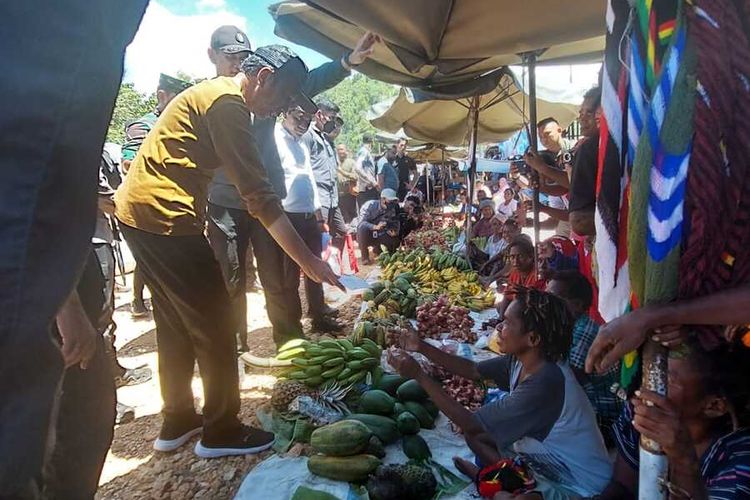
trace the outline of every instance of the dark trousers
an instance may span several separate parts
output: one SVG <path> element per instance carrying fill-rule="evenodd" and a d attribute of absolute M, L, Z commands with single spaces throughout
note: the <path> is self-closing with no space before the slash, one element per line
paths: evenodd
<path fill-rule="evenodd" d="M 258 219 L 250 218 L 250 231 L 258 267 L 258 273 L 263 289 L 268 317 L 273 327 L 273 337 L 276 345 L 280 346 L 289 340 L 302 337 L 303 332 L 299 316 L 290 309 L 292 303 L 289 298 L 289 290 L 284 282 L 286 254 Z M 298 295 L 298 286 L 294 291 Z"/>
<path fill-rule="evenodd" d="M 50 446 L 49 458 L 40 487 L 45 498 L 56 499 L 93 499 L 112 438 L 115 418 L 115 388 L 109 361 L 106 352 L 106 343 L 101 335 L 97 339 L 96 353 L 84 371 L 78 366 L 72 366 L 65 370 L 62 383 L 57 395 L 57 406 L 54 439 Z M 76 288 L 87 318 L 100 334 L 103 326 L 112 313 L 106 277 L 102 272 L 102 248 L 110 245 L 95 245 L 89 255 Z M 59 339 L 59 332 L 53 324 L 53 336 Z"/>
<path fill-rule="evenodd" d="M 220 265 L 232 306 L 232 318 L 234 326 L 233 330 L 238 340 L 239 347 L 244 349 L 247 345 L 247 300 L 246 296 L 247 280 L 247 260 L 248 251 L 252 251 L 250 236 L 250 222 L 252 218 L 247 211 L 223 207 L 209 203 L 208 214 L 207 234 L 215 256 Z M 254 282 L 255 277 L 251 276 Z"/>
<path fill-rule="evenodd" d="M 141 271 L 136 264 L 133 271 L 133 303 L 139 304 L 143 305 L 144 303 L 143 292 L 144 294 L 144 284 Z"/>
<path fill-rule="evenodd" d="M 84 370 L 75 365 L 65 370 L 59 396 L 54 443 L 45 472 L 43 489 L 45 498 L 62 500 L 93 499 L 112 439 L 115 421 L 115 389 L 112 374 L 105 350 L 105 340 L 99 336 L 95 355 Z"/>
<path fill-rule="evenodd" d="M 206 440 L 221 440 L 232 437 L 239 427 L 237 416 L 239 409 L 239 382 L 230 302 L 219 265 L 204 235 L 184 236 L 166 236 L 153 234 L 120 224 L 129 247 L 142 270 L 145 283 L 151 291 L 156 327 L 161 390 L 164 403 L 163 414 L 166 421 L 178 421 L 192 417 L 195 413 L 191 383 L 196 359 L 203 379 L 205 399 L 203 411 L 204 423 L 204 436 Z"/>
<path fill-rule="evenodd" d="M 397 192 L 398 199 L 402 201 L 404 200 L 409 190 L 408 189 L 406 185 L 406 183 L 400 182 L 399 185 Z"/>
<path fill-rule="evenodd" d="M 333 239 L 333 243 L 339 250 L 343 252 L 344 240 L 348 232 L 348 227 L 344 220 L 341 210 L 337 207 L 321 207 L 321 214 L 328 225 Z"/>
<path fill-rule="evenodd" d="M 374 253 L 375 255 L 379 255 L 381 251 L 380 246 L 383 245 L 387 248 L 389 252 L 394 252 L 400 243 L 399 239 L 391 236 L 384 232 L 375 237 L 373 231 L 365 228 L 364 226 L 360 225 L 357 230 L 357 240 L 363 260 L 369 260 L 369 247 L 373 247 Z"/>
<path fill-rule="evenodd" d="M 379 199 L 379 192 L 376 188 L 371 188 L 366 190 L 359 193 L 357 196 L 358 207 L 362 207 L 367 201 Z"/>
<path fill-rule="evenodd" d="M 101 152 L 121 78 L 124 49 L 133 37 L 147 4 L 146 0 L 93 2 L 86 0 L 59 2 L 33 0 L 1 4 L 0 55 L 4 70 L 0 83 L 0 290 L 0 462 L 0 498 L 31 496 L 38 492 L 36 480 L 43 466 L 53 405 L 64 370 L 60 351 L 49 328 L 61 304 L 71 291 L 81 271 L 95 223 L 98 173 Z"/>
<path fill-rule="evenodd" d="M 321 256 L 322 248 L 321 232 L 314 214 L 287 213 L 287 216 L 297 232 L 314 255 Z M 288 292 L 288 299 L 290 303 L 290 313 L 292 317 L 301 319 L 301 305 L 298 292 L 300 277 L 300 267 L 292 258 L 285 254 L 284 271 L 284 279 Z M 305 287 L 308 304 L 308 315 L 314 319 L 321 319 L 323 315 L 324 297 L 322 284 L 305 277 Z"/>
<path fill-rule="evenodd" d="M 105 243 L 93 245 L 95 255 L 102 277 L 102 293 L 104 301 L 101 313 L 96 326 L 99 330 L 103 331 L 104 339 L 104 348 L 112 372 L 114 376 L 123 376 L 127 370 L 117 362 L 116 351 L 114 345 L 116 338 L 115 334 L 117 326 L 113 319 L 114 307 L 114 300 L 115 268 L 116 264 L 114 252 L 112 246 Z"/>
<path fill-rule="evenodd" d="M 348 193 L 340 193 L 339 200 L 339 206 L 345 223 L 350 224 L 354 218 L 356 218 L 358 213 L 357 200 L 355 196 Z"/>

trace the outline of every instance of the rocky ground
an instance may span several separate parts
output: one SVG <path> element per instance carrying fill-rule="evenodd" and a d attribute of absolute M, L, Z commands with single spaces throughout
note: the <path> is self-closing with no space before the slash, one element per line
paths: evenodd
<path fill-rule="evenodd" d="M 225 499 L 233 497 L 245 476 L 254 466 L 273 452 L 266 452 L 260 455 L 209 460 L 199 459 L 192 451 L 196 438 L 177 453 L 165 454 L 152 451 L 152 443 L 159 433 L 161 400 L 158 382 L 158 368 L 154 324 L 151 317 L 135 321 L 130 317 L 129 292 L 118 292 L 116 303 L 117 341 L 120 362 L 128 368 L 147 363 L 155 373 L 153 379 L 146 383 L 118 389 L 118 400 L 136 408 L 136 421 L 116 427 L 114 438 L 101 478 L 97 499 L 144 499 L 148 498 L 171 499 Z M 269 400 L 275 377 L 260 370 L 247 371 L 241 366 L 241 418 L 246 424 L 257 425 L 255 410 Z M 249 344 L 252 353 L 260 357 L 274 354 L 274 346 L 262 293 L 248 294 L 248 310 Z M 359 312 L 360 300 L 353 297 L 340 306 L 340 321 L 346 326 L 342 334 L 348 334 Z M 202 403 L 202 383 L 197 368 L 192 384 L 198 409 Z M 365 277 L 372 267 L 360 271 L 359 275 Z M 309 322 L 305 322 L 305 330 L 309 329 Z M 304 302 L 303 286 L 300 291 Z M 291 453 L 300 452 L 292 448 Z M 328 299 L 335 293 L 328 293 Z"/>

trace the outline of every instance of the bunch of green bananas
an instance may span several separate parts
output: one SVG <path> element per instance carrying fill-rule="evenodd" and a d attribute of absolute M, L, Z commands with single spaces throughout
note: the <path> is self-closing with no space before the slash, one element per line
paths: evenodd
<path fill-rule="evenodd" d="M 418 295 L 418 290 L 414 282 L 416 277 L 412 272 L 404 272 L 395 276 L 393 280 L 387 279 L 373 283 L 370 288 L 363 293 L 363 299 L 368 305 L 368 313 L 371 317 L 365 319 L 381 318 L 391 314 L 400 314 L 409 317 L 415 317 Z"/>
<path fill-rule="evenodd" d="M 436 250 L 432 255 L 432 264 L 434 269 L 441 271 L 445 269 L 453 267 L 458 269 L 460 271 L 468 271 L 471 269 L 469 263 L 466 258 L 455 253 Z"/>
<path fill-rule="evenodd" d="M 311 387 L 317 387 L 328 382 L 338 382 L 342 387 L 364 381 L 368 373 L 373 371 L 380 366 L 381 349 L 376 343 L 367 338 L 362 338 L 359 342 L 355 343 L 348 339 L 324 339 L 316 342 L 302 341 L 295 345 L 284 344 L 276 358 L 282 361 L 290 360 L 293 368 L 285 374 L 286 378 L 301 381 Z"/>

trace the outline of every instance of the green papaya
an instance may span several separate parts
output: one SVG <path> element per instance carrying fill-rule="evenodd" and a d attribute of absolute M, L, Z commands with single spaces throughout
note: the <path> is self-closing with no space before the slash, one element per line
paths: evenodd
<path fill-rule="evenodd" d="M 392 396 L 396 396 L 396 392 L 399 386 L 403 384 L 407 379 L 399 375 L 395 374 L 385 374 L 381 379 L 379 383 L 375 388 L 382 390 L 386 392 Z"/>
<path fill-rule="evenodd" d="M 346 417 L 346 420 L 356 420 L 365 424 L 370 430 L 376 436 L 386 445 L 396 442 L 400 436 L 396 422 L 392 419 L 381 415 L 361 414 L 351 414 Z"/>
<path fill-rule="evenodd" d="M 405 382 L 400 386 L 398 388 L 396 393 L 398 397 L 402 402 L 409 401 L 421 402 L 428 399 L 428 395 L 416 380 L 412 379 Z"/>
<path fill-rule="evenodd" d="M 434 427 L 434 419 L 430 414 L 423 406 L 416 402 L 408 401 L 403 403 L 407 411 L 411 413 L 419 420 L 421 427 L 430 429 Z"/>
<path fill-rule="evenodd" d="M 417 434 L 420 429 L 420 424 L 418 420 L 410 411 L 405 411 L 399 415 L 396 420 L 399 431 L 404 435 Z"/>
<path fill-rule="evenodd" d="M 429 460 L 432 456 L 429 447 L 422 437 L 416 434 L 404 436 L 402 442 L 402 448 L 406 456 L 411 459 L 421 462 Z"/>
<path fill-rule="evenodd" d="M 367 391 L 360 397 L 359 410 L 363 413 L 378 415 L 389 416 L 392 414 L 395 402 L 394 398 L 384 391 L 375 389 Z"/>

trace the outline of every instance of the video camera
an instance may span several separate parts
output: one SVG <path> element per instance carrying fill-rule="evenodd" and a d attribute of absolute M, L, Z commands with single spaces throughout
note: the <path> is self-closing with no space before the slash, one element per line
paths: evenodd
<path fill-rule="evenodd" d="M 519 174 L 527 177 L 535 171 L 525 162 L 523 156 L 518 155 L 511 158 L 510 161 L 511 168 L 515 167 Z M 556 167 L 556 157 L 552 152 L 544 150 L 537 152 L 537 155 L 548 165 L 552 167 Z M 526 152 L 527 153 L 530 151 L 530 147 Z"/>

